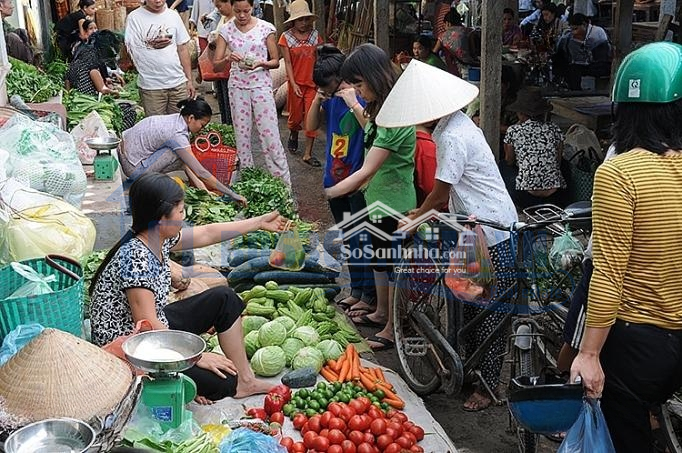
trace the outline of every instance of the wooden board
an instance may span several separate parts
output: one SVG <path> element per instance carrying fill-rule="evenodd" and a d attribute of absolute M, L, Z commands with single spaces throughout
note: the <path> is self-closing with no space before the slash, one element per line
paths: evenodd
<path fill-rule="evenodd" d="M 610 103 L 609 97 L 603 96 L 589 96 L 587 97 L 563 98 L 553 98 L 548 100 L 553 106 L 552 114 L 567 119 L 572 122 L 582 124 L 596 132 L 605 122 L 610 121 L 610 109 L 601 108 Z M 577 109 L 583 109 L 582 112 Z"/>

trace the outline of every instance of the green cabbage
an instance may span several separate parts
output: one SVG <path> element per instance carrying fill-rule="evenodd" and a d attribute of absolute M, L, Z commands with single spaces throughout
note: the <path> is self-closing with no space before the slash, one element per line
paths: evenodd
<path fill-rule="evenodd" d="M 254 373 L 260 376 L 269 377 L 274 376 L 282 372 L 285 367 L 286 361 L 286 356 L 283 350 L 278 346 L 268 346 L 258 349 L 251 359 L 250 363 Z"/>
<path fill-rule="evenodd" d="M 279 322 L 284 325 L 284 328 L 285 326 L 287 332 L 288 332 L 292 331 L 295 327 L 295 321 L 289 317 L 287 316 L 279 316 L 281 317 L 277 317 L 274 321 Z"/>
<path fill-rule="evenodd" d="M 324 356 L 317 348 L 308 346 L 303 348 L 298 351 L 292 360 L 292 369 L 298 369 L 308 367 L 315 369 L 319 373 L 324 363 Z"/>
<path fill-rule="evenodd" d="M 344 351 L 340 344 L 337 341 L 330 339 L 326 340 L 322 340 L 316 347 L 323 355 L 325 360 L 336 360 L 342 355 Z"/>
<path fill-rule="evenodd" d="M 284 325 L 280 322 L 275 321 L 271 321 L 266 323 L 258 330 L 259 334 L 259 341 L 262 346 L 278 346 L 282 344 L 287 337 L 287 331 Z"/>
<path fill-rule="evenodd" d="M 319 334 L 317 332 L 313 327 L 307 326 L 301 326 L 294 330 L 291 336 L 299 339 L 307 346 L 315 346 L 320 340 Z"/>
<path fill-rule="evenodd" d="M 242 323 L 243 333 L 244 337 L 252 331 L 257 331 L 263 325 L 268 322 L 267 318 L 260 316 L 244 316 L 242 319 Z"/>
<path fill-rule="evenodd" d="M 281 347 L 284 351 L 286 355 L 286 363 L 289 367 L 293 358 L 296 353 L 306 345 L 298 338 L 288 338 L 282 343 Z"/>
<path fill-rule="evenodd" d="M 258 331 L 252 331 L 244 337 L 244 341 L 246 353 L 248 358 L 251 358 L 255 353 L 261 346 L 259 342 Z"/>

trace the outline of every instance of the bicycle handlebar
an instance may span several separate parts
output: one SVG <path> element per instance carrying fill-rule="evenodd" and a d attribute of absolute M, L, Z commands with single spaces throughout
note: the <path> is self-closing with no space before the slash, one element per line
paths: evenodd
<path fill-rule="evenodd" d="M 518 221 L 511 224 L 504 224 L 494 221 L 488 219 L 472 217 L 460 214 L 441 213 L 438 216 L 439 221 L 451 226 L 453 221 L 462 225 L 476 225 L 487 226 L 500 231 L 515 232 L 519 233 L 524 231 L 541 229 L 557 223 L 562 223 L 569 224 L 587 221 L 591 221 L 591 217 L 582 217 L 562 216 L 558 215 L 554 218 L 530 223 Z"/>

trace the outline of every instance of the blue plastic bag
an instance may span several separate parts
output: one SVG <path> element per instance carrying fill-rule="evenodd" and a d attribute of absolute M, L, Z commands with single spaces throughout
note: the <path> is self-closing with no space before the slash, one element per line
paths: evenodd
<path fill-rule="evenodd" d="M 0 367 L 8 361 L 22 348 L 27 344 L 35 337 L 41 333 L 44 329 L 42 325 L 35 323 L 30 324 L 23 324 L 18 326 L 5 337 L 0 348 Z"/>
<path fill-rule="evenodd" d="M 247 428 L 241 428 L 234 431 L 221 442 L 219 448 L 221 453 L 286 453 L 286 448 L 280 445 L 274 437 L 253 431 Z"/>
<path fill-rule="evenodd" d="M 565 438 L 556 453 L 615 453 L 615 449 L 611 440 L 604 416 L 597 400 L 585 397 L 582 409 L 577 420 L 566 434 Z"/>

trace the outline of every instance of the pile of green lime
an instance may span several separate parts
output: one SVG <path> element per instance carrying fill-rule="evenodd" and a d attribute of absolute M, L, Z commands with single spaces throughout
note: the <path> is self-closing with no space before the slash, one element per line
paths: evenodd
<path fill-rule="evenodd" d="M 350 382 L 342 383 L 336 382 L 332 383 L 318 382 L 314 388 L 308 389 L 303 388 L 293 393 L 291 401 L 283 407 L 283 412 L 285 416 L 292 418 L 299 413 L 304 413 L 308 418 L 316 414 L 321 414 L 327 410 L 328 405 L 334 402 L 339 402 L 348 403 L 352 400 L 361 397 L 368 398 L 372 404 L 384 411 L 388 411 L 391 407 L 386 403 L 381 402 L 385 395 L 381 389 L 374 392 L 370 392 L 363 388 Z"/>

